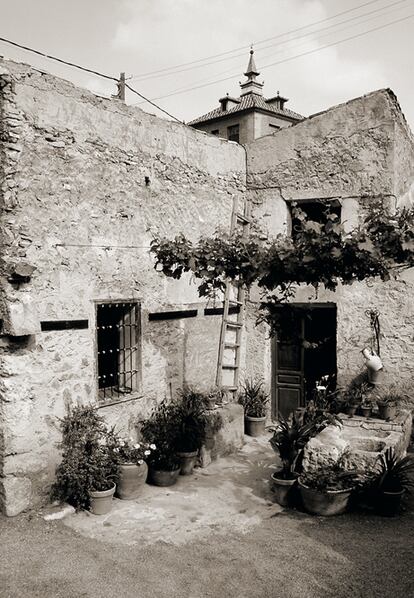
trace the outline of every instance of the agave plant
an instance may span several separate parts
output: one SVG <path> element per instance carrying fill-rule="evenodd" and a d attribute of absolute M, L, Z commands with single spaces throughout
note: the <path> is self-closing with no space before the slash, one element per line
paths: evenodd
<path fill-rule="evenodd" d="M 281 417 L 277 427 L 273 429 L 273 435 L 269 441 L 274 451 L 280 458 L 282 462 L 282 473 L 281 475 L 283 479 L 291 479 L 295 477 L 295 471 L 298 460 L 302 453 L 303 449 L 307 443 L 319 430 L 318 425 L 313 421 L 305 424 L 301 424 L 295 420 L 291 421 Z"/>
<path fill-rule="evenodd" d="M 407 490 L 414 485 L 414 460 L 410 455 L 399 459 L 392 448 L 388 448 L 385 454 L 380 454 L 379 472 L 375 482 L 376 489 L 380 492 L 399 492 L 403 490 Z"/>
<path fill-rule="evenodd" d="M 263 380 L 251 378 L 253 379 L 247 379 L 242 386 L 242 389 L 239 398 L 239 403 L 243 405 L 245 413 L 245 415 L 252 417 L 265 417 L 267 412 L 266 407 L 269 400 L 269 394 L 265 391 Z"/>

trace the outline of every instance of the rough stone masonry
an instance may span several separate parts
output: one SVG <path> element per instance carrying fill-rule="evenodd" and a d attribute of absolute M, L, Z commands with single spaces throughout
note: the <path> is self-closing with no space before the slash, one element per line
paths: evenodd
<path fill-rule="evenodd" d="M 0 61 L 0 232 L 1 236 L 0 437 L 0 501 L 6 514 L 13 515 L 40 502 L 47 495 L 58 459 L 59 421 L 71 404 L 94 403 L 117 428 L 131 433 L 156 401 L 174 393 L 184 382 L 208 387 L 214 384 L 221 316 L 206 312 L 191 278 L 173 282 L 154 270 L 148 246 L 156 233 L 171 237 L 181 232 L 194 239 L 212 234 L 217 228 L 228 231 L 234 201 L 251 201 L 255 223 L 269 236 L 288 230 L 289 200 L 337 198 L 348 226 L 357 224 L 360 211 L 371 198 L 382 196 L 398 203 L 412 201 L 414 174 L 414 144 L 393 93 L 384 90 L 356 99 L 243 147 L 153 116 L 115 100 L 103 99 L 58 78 L 9 61 Z M 363 284 L 311 298 L 308 290 L 300 290 L 298 301 L 328 301 L 337 304 L 338 379 L 351 379 L 361 368 L 360 350 L 371 334 L 365 310 L 374 305 L 381 311 L 386 382 L 412 383 L 414 366 L 414 311 L 411 279 L 399 282 Z M 96 308 L 100 302 L 133 302 L 140 308 L 139 382 L 132 392 L 113 402 L 100 400 L 97 377 Z M 263 375 L 269 390 L 272 385 L 272 349 L 265 326 L 255 326 L 257 291 L 251 290 L 243 339 L 241 373 Z M 192 311 L 191 317 L 160 319 L 148 317 L 152 314 Z"/>

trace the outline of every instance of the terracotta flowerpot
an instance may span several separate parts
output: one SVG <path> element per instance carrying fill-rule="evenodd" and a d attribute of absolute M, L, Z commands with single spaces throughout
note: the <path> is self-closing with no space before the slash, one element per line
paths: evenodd
<path fill-rule="evenodd" d="M 378 402 L 379 415 L 380 419 L 388 420 L 392 420 L 396 417 L 397 411 L 397 407 L 395 403 L 389 403 L 385 404 L 385 403 Z"/>
<path fill-rule="evenodd" d="M 161 470 L 153 469 L 151 466 L 149 469 L 148 481 L 153 485 L 164 487 L 173 485 L 177 482 L 180 471 L 180 467 L 178 467 L 174 470 Z"/>
<path fill-rule="evenodd" d="M 356 405 L 350 405 L 345 408 L 345 413 L 351 417 L 352 417 L 355 415 L 358 408 L 358 406 Z"/>
<path fill-rule="evenodd" d="M 194 467 L 197 461 L 198 451 L 194 451 L 192 452 L 178 452 L 177 455 L 180 459 L 181 464 L 180 465 L 180 475 L 192 475 Z"/>
<path fill-rule="evenodd" d="M 108 513 L 111 509 L 112 503 L 112 499 L 116 489 L 116 485 L 114 483 L 111 489 L 103 491 L 89 491 L 90 503 L 90 509 L 93 514 L 98 515 L 103 515 Z"/>
<path fill-rule="evenodd" d="M 347 509 L 352 490 L 352 489 L 339 490 L 335 491 L 327 491 L 323 492 L 315 489 L 310 488 L 301 482 L 300 478 L 298 478 L 298 484 L 304 508 L 310 513 L 312 514 L 324 516 L 332 516 L 344 513 Z"/>
<path fill-rule="evenodd" d="M 361 415 L 364 417 L 370 417 L 372 412 L 372 408 L 370 407 L 362 407 L 361 405 L 360 409 Z"/>
<path fill-rule="evenodd" d="M 399 491 L 395 492 L 381 492 L 378 497 L 378 500 L 376 506 L 376 511 L 379 515 L 391 517 L 399 515 L 401 504 L 402 498 L 404 494 L 404 488 Z"/>
<path fill-rule="evenodd" d="M 133 463 L 127 463 L 120 465 L 120 474 L 117 489 L 117 496 L 124 500 L 131 500 L 136 498 L 141 494 L 142 488 L 145 484 L 148 472 L 148 465 L 144 462 L 140 465 Z"/>
<path fill-rule="evenodd" d="M 281 478 L 282 470 L 274 472 L 271 476 L 271 488 L 277 503 L 282 506 L 285 507 L 291 506 L 292 498 L 292 491 L 297 482 L 298 474 L 292 479 L 285 479 Z"/>
<path fill-rule="evenodd" d="M 265 433 L 265 427 L 266 417 L 253 417 L 245 415 L 245 433 L 250 436 L 255 437 L 259 437 Z"/>

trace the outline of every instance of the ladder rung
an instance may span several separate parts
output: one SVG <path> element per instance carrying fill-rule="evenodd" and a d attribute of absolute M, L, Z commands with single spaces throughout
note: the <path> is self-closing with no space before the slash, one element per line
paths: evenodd
<path fill-rule="evenodd" d="M 245 224 L 250 224 L 251 222 L 250 218 L 247 217 L 242 214 L 238 213 L 236 215 L 237 219 L 244 223 Z"/>
<path fill-rule="evenodd" d="M 235 349 L 240 347 L 240 344 L 238 343 L 233 343 L 225 342 L 224 345 L 227 348 L 233 348 Z"/>
<path fill-rule="evenodd" d="M 224 364 L 223 362 L 222 367 L 224 369 L 229 369 L 234 370 L 238 369 L 238 366 L 234 364 Z"/>
<path fill-rule="evenodd" d="M 234 391 L 238 390 L 238 386 L 228 386 L 224 385 L 221 387 L 225 390 L 230 391 Z"/>
<path fill-rule="evenodd" d="M 243 324 L 239 322 L 234 322 L 227 320 L 226 321 L 226 326 L 236 328 L 242 328 Z"/>
<path fill-rule="evenodd" d="M 241 306 L 242 304 L 243 306 L 243 302 L 238 300 L 233 299 L 229 299 L 229 303 L 232 304 Z"/>

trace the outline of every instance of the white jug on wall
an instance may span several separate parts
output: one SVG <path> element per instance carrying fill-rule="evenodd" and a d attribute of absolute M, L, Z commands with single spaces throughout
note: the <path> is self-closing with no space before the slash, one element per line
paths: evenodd
<path fill-rule="evenodd" d="M 383 368 L 383 364 L 380 357 L 372 349 L 366 348 L 361 351 L 365 359 L 365 364 L 367 368 L 369 382 L 374 385 L 378 383 L 380 375 L 380 372 Z"/>

